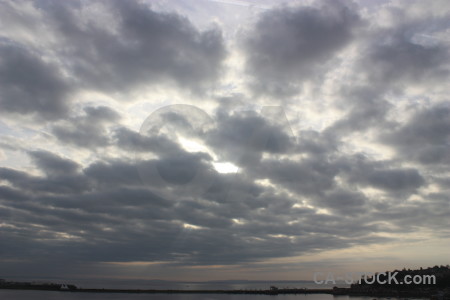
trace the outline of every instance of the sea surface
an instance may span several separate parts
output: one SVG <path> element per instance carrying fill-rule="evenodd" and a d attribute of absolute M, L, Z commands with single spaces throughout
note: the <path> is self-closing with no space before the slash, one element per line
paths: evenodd
<path fill-rule="evenodd" d="M 93 278 L 89 279 L 85 278 L 82 279 L 78 278 L 67 279 L 55 278 L 41 278 L 37 280 L 32 278 L 6 278 L 10 281 L 48 283 L 73 284 L 80 288 L 86 288 L 84 289 L 95 288 L 118 289 L 146 289 L 169 290 L 268 290 L 271 286 L 275 286 L 279 288 L 296 288 L 319 289 L 331 289 L 335 286 L 342 287 L 350 287 L 343 282 L 336 282 L 336 284 L 317 284 L 312 281 L 300 281 L 296 280 L 288 281 L 265 281 L 235 280 L 213 281 L 204 282 L 174 281 L 134 279 L 105 279 Z"/>
<path fill-rule="evenodd" d="M 87 299 L 98 300 L 117 300 L 121 299 L 140 300 L 146 299 L 155 300 L 370 300 L 375 299 L 372 297 L 361 297 L 335 296 L 326 294 L 290 295 L 236 295 L 214 294 L 179 294 L 175 295 L 171 294 L 124 294 L 102 293 L 78 293 L 43 291 L 31 291 L 9 290 L 0 290 L 0 299 L 11 300 L 83 300 Z M 380 300 L 402 300 L 404 299 L 391 298 L 374 298 Z"/>

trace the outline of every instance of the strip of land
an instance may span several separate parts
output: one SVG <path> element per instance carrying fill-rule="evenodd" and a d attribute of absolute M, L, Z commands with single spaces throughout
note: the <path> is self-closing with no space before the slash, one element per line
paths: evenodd
<path fill-rule="evenodd" d="M 361 296 L 375 296 L 384 297 L 388 296 L 393 297 L 418 297 L 431 298 L 430 293 L 423 293 L 415 291 L 407 292 L 392 291 L 389 293 L 377 293 L 376 291 L 369 293 L 356 293 L 350 288 L 318 289 L 294 288 L 280 289 L 274 288 L 263 290 L 192 290 L 150 289 L 107 289 L 91 288 L 87 289 L 83 288 L 70 288 L 66 286 L 56 284 L 34 285 L 25 285 L 15 284 L 17 285 L 0 286 L 0 289 L 21 290 L 31 290 L 54 291 L 77 293 L 109 293 L 144 294 L 261 294 L 269 295 L 290 294 L 325 294 L 338 295 Z"/>

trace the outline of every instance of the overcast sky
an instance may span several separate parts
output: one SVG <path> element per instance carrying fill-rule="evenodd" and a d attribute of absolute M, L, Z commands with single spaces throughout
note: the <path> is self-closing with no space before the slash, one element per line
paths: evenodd
<path fill-rule="evenodd" d="M 447 1 L 268 1 L 245 0 L 69 1 L 0 1 L 0 277 L 104 277 L 181 280 L 240 279 L 312 280 L 313 271 L 378 271 L 449 263 L 450 229 L 450 124 L 449 87 L 450 7 Z"/>

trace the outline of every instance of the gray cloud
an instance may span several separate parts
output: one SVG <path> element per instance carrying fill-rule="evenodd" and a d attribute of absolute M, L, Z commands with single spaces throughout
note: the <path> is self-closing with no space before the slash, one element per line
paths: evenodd
<path fill-rule="evenodd" d="M 26 199 L 26 196 L 21 193 L 15 189 L 5 186 L 0 186 L 0 194 L 2 198 L 2 199 L 6 199 L 14 201 L 20 201 Z M 2 170 L 0 170 L 1 173 L 3 173 Z"/>
<path fill-rule="evenodd" d="M 162 156 L 166 155 L 167 156 L 175 155 L 181 151 L 180 146 L 174 141 L 173 141 L 168 137 L 162 134 L 158 135 L 153 135 L 147 136 L 131 130 L 130 129 L 121 127 L 115 130 L 115 142 L 119 147 L 129 151 L 140 152 L 152 152 Z"/>
<path fill-rule="evenodd" d="M 93 107 L 88 106 L 83 109 L 84 113 L 79 116 L 74 116 L 66 120 L 56 123 L 52 126 L 51 130 L 55 137 L 62 142 L 71 144 L 80 147 L 92 149 L 109 145 L 111 143 L 108 132 L 108 125 L 115 125 L 120 119 L 120 115 L 115 111 L 105 106 Z"/>
<path fill-rule="evenodd" d="M 266 116 L 252 112 L 236 112 L 232 114 L 220 108 L 216 113 L 216 119 L 217 125 L 214 129 L 209 131 L 206 137 L 207 143 L 213 147 L 217 153 L 222 155 L 224 159 L 239 164 L 251 164 L 259 161 L 264 152 L 272 154 L 286 154 L 293 151 L 295 147 L 295 138 L 292 134 L 291 129 L 285 116 L 283 111 L 276 107 L 267 107 L 268 113 L 274 113 L 276 116 Z"/>
<path fill-rule="evenodd" d="M 400 125 L 388 132 L 383 133 L 380 138 L 386 143 L 395 147 L 401 159 L 413 160 L 425 164 L 443 164 L 448 165 L 450 162 L 449 145 L 450 147 L 450 108 L 446 105 L 438 105 L 418 110 L 405 124 Z"/>
<path fill-rule="evenodd" d="M 318 215 L 314 209 L 293 207 L 297 200 L 278 193 L 271 188 L 259 186 L 246 176 L 242 177 L 231 174 L 210 173 L 217 179 L 202 197 L 202 201 L 188 195 L 169 198 L 162 198 L 153 192 L 165 186 L 153 187 L 143 183 L 139 177 L 135 163 L 123 161 L 95 162 L 77 174 L 73 172 L 77 169 L 70 162 L 48 152 L 32 152 L 36 162 L 46 174 L 65 173 L 66 177 L 59 175 L 60 183 L 71 177 L 78 182 L 90 182 L 87 186 L 81 185 L 69 194 L 62 187 L 58 190 L 54 188 L 55 180 L 52 176 L 34 177 L 18 171 L 2 168 L 0 175 L 12 184 L 13 188 L 0 188 L 1 200 L 7 209 L 1 213 L 15 218 L 7 217 L 8 222 L 16 226 L 15 232 L 4 232 L 16 245 L 3 248 L 4 257 L 28 257 L 33 249 L 45 256 L 51 253 L 54 260 L 109 261 L 150 260 L 166 260 L 174 264 L 188 265 L 197 264 L 229 264 L 242 263 L 274 257 L 295 255 L 316 249 L 342 248 L 352 243 L 366 243 L 383 240 L 366 236 L 375 228 L 363 225 L 364 219 L 351 236 L 344 239 L 332 236 L 343 231 L 351 224 L 340 223 L 344 228 L 335 228 L 339 218 Z M 357 198 L 343 191 L 341 199 L 329 194 L 327 207 L 332 206 L 341 211 L 335 203 L 340 202 L 341 207 L 361 202 Z M 35 232 L 24 225 L 29 223 L 45 227 L 46 231 L 36 237 Z M 182 228 L 184 223 L 201 227 L 199 229 Z M 244 220 L 244 224 L 235 224 L 233 218 Z M 72 238 L 60 239 L 61 232 Z M 226 192 L 231 186 L 233 191 L 227 197 Z M 292 220 L 301 221 L 297 224 L 288 224 Z M 164 157 L 159 163 L 168 163 Z M 293 237 L 277 237 L 275 235 L 285 235 Z M 23 238 L 16 237 L 19 231 Z M 43 243 L 43 238 L 49 242 Z"/>
<path fill-rule="evenodd" d="M 367 212 L 367 208 L 365 205 L 368 200 L 364 194 L 358 191 L 353 191 L 339 188 L 335 190 L 328 193 L 321 200 L 317 201 L 319 205 L 337 212 L 342 215 L 349 214 L 353 215 L 357 214 L 362 214 Z"/>
<path fill-rule="evenodd" d="M 200 32 L 185 18 L 173 13 L 163 13 L 152 10 L 148 5 L 135 1 L 113 1 L 106 3 L 99 3 L 113 18 L 97 23 L 81 20 L 78 13 L 86 3 L 80 2 L 73 2 L 69 3 L 54 1 L 48 1 L 38 6 L 56 31 L 58 36 L 65 45 L 64 50 L 61 55 L 68 60 L 67 65 L 69 69 L 85 87 L 110 91 L 128 91 L 133 88 L 140 85 L 165 82 L 174 83 L 194 91 L 201 91 L 204 86 L 212 82 L 218 76 L 221 62 L 225 55 L 224 43 L 220 31 L 216 29 Z M 115 28 L 113 33 L 111 27 Z"/>
<path fill-rule="evenodd" d="M 138 1 L 85 2 L 34 1 L 22 12 L 18 5 L 2 5 L 11 17 L 1 18 L 9 29 L 0 40 L 0 103 L 7 120 L 0 123 L 1 140 L 0 193 L 0 250 L 2 270 L 22 270 L 63 273 L 58 265 L 67 265 L 71 272 L 94 273 L 101 262 L 164 261 L 166 267 L 201 265 L 240 265 L 330 250 L 400 241 L 395 236 L 411 241 L 411 234 L 425 230 L 430 237 L 448 237 L 448 225 L 450 180 L 448 176 L 450 111 L 446 104 L 437 105 L 448 76 L 448 50 L 444 43 L 418 43 L 414 34 L 429 30 L 426 19 L 413 21 L 401 18 L 381 27 L 370 13 L 352 5 L 315 3 L 310 7 L 283 7 L 263 12 L 245 38 L 246 75 L 250 76 L 252 92 L 271 101 L 301 92 L 302 84 L 310 82 L 316 91 L 299 95 L 298 105 L 281 109 L 253 99 L 228 76 L 222 77 L 222 63 L 226 56 L 225 42 L 220 29 L 200 30 L 180 14 L 160 12 Z M 100 92 L 102 96 L 133 101 L 128 95 L 149 87 L 176 89 L 181 92 L 211 92 L 218 103 L 206 102 L 207 110 L 218 104 L 212 119 L 199 109 L 188 105 L 168 106 L 155 112 L 145 122 L 140 132 L 134 131 L 135 117 L 126 112 L 142 106 L 113 109 L 106 106 L 80 103 L 77 99 Z M 27 121 L 48 120 L 41 129 L 12 122 L 14 113 Z M 343 63 L 349 63 L 351 81 L 329 72 Z M 426 105 L 407 93 L 411 86 L 428 91 Z M 304 118 L 292 130 L 286 115 L 292 117 L 305 108 Z M 235 174 L 216 166 L 228 162 L 240 167 Z M 339 116 L 332 114 L 337 107 L 345 115 L 323 130 L 322 125 Z M 220 79 L 233 81 L 228 86 L 207 90 Z M 236 111 L 246 106 L 263 107 L 261 113 Z M 45 20 L 46 36 L 38 35 L 38 20 Z M 152 99 L 149 108 L 173 101 L 164 96 L 159 104 Z M 326 110 L 309 124 L 309 111 L 321 112 Z M 326 99 L 301 102 L 304 96 L 315 98 L 318 94 Z M 384 147 L 391 147 L 397 154 L 385 159 L 390 154 Z M 354 57 L 347 58 L 340 55 L 350 49 Z M 62 149 L 60 153 L 32 149 Z M 443 19 L 433 26 L 443 29 Z M 373 143 L 360 145 L 358 138 Z M 24 155 L 32 160 L 17 161 Z M 317 91 L 324 82 L 323 94 Z M 12 267 L 10 261 L 22 261 Z M 81 151 L 84 161 L 76 158 Z"/>
<path fill-rule="evenodd" d="M 0 106 L 2 111 L 17 114 L 28 114 L 47 119 L 58 119 L 68 114 L 68 95 L 70 91 L 70 86 L 67 79 L 62 74 L 57 65 L 46 62 L 43 58 L 44 54 L 7 39 L 0 39 Z"/>
<path fill-rule="evenodd" d="M 268 93 L 277 96 L 289 95 L 296 92 L 303 81 L 311 80 L 327 71 L 326 63 L 332 59 L 338 52 L 352 40 L 354 28 L 359 25 L 359 18 L 355 12 L 340 2 L 334 2 L 318 7 L 283 8 L 271 10 L 263 15 L 254 28 L 248 35 L 246 40 L 247 66 L 249 75 L 254 78 L 253 87 L 256 93 Z"/>
<path fill-rule="evenodd" d="M 320 195 L 327 190 L 331 189 L 334 185 L 334 177 L 338 174 L 339 170 L 334 164 L 314 158 L 298 162 L 289 159 L 277 160 L 268 160 L 262 161 L 259 165 L 254 167 L 252 176 L 259 178 L 267 178 L 298 193 L 300 195 Z"/>
<path fill-rule="evenodd" d="M 72 174 L 66 175 L 61 174 L 57 176 L 43 177 L 32 176 L 27 173 L 8 168 L 1 167 L 0 170 L 0 174 L 2 179 L 7 181 L 20 190 L 25 193 L 36 194 L 60 194 L 69 193 L 67 194 L 80 193 L 91 190 L 91 186 L 88 180 L 81 176 Z M 49 174 L 53 174 L 51 169 L 49 170 L 45 169 L 43 173 Z"/>
<path fill-rule="evenodd" d="M 379 28 L 375 21 L 372 29 L 368 27 L 365 31 L 366 38 L 359 40 L 359 53 L 353 69 L 353 79 L 343 83 L 340 89 L 340 95 L 341 101 L 337 102 L 337 107 L 347 112 L 345 117 L 339 120 L 328 129 L 331 134 L 344 135 L 350 133 L 370 130 L 372 128 L 379 130 L 389 130 L 395 123 L 386 119 L 387 115 L 396 103 L 388 99 L 394 95 L 398 98 L 405 94 L 405 87 L 414 86 L 423 88 L 429 91 L 442 87 L 442 81 L 448 80 L 450 69 L 449 61 L 450 53 L 448 45 L 440 41 L 436 43 L 419 42 L 415 37 L 424 32 L 438 28 L 449 28 L 448 22 L 437 18 L 431 22 L 427 19 L 420 18 L 415 21 L 402 16 L 392 27 L 384 28 Z M 394 10 L 389 12 L 393 15 L 400 13 Z"/>
<path fill-rule="evenodd" d="M 120 185 L 123 186 L 132 185 L 141 185 L 141 180 L 137 169 L 135 164 L 119 161 L 114 162 L 97 162 L 93 163 L 86 168 L 82 171 L 87 175 L 90 180 L 96 184 L 96 186 L 104 188 L 107 187 L 116 187 Z"/>
<path fill-rule="evenodd" d="M 419 188 L 427 184 L 424 178 L 417 169 L 411 168 L 404 168 L 395 166 L 395 161 L 373 161 L 363 156 L 355 155 L 343 159 L 338 164 L 343 171 L 343 175 L 347 178 L 350 184 L 355 184 L 359 186 L 368 186 L 386 191 L 395 195 L 393 196 L 408 195 L 416 192 L 418 188 Z M 396 200 L 395 196 L 392 200 Z"/>
<path fill-rule="evenodd" d="M 47 176 L 51 176 L 70 175 L 75 173 L 79 169 L 79 165 L 73 161 L 66 159 L 60 157 L 52 153 L 45 151 L 31 151 L 29 153 L 32 158 L 37 166 L 45 172 L 47 173 Z"/>
<path fill-rule="evenodd" d="M 389 190 L 397 191 L 411 188 L 416 189 L 424 184 L 424 180 L 416 169 L 395 169 L 393 170 L 378 170 L 371 173 L 366 179 L 368 184 L 378 188 Z"/>
<path fill-rule="evenodd" d="M 442 44 L 436 45 L 423 45 L 413 42 L 411 34 L 408 33 L 406 26 L 402 24 L 397 32 L 386 32 L 382 31 L 377 34 L 381 37 L 381 41 L 374 41 L 369 47 L 368 52 L 362 61 L 361 70 L 366 70 L 369 81 L 373 84 L 377 83 L 387 86 L 395 86 L 395 84 L 407 84 L 413 82 L 421 84 L 433 84 L 434 80 L 446 78 L 449 74 L 448 63 L 449 54 L 448 47 Z"/>
<path fill-rule="evenodd" d="M 341 89 L 340 94 L 342 98 L 342 102 L 338 103 L 339 108 L 347 112 L 345 116 L 334 123 L 325 130 L 325 134 L 330 137 L 335 137 L 338 139 L 349 134 L 367 131 L 373 128 L 380 130 L 391 127 L 393 124 L 386 119 L 386 115 L 392 107 L 390 103 L 384 99 L 384 89 L 377 86 L 373 86 L 371 81 L 368 85 L 358 86 L 346 86 Z"/>
<path fill-rule="evenodd" d="M 41 1 L 30 3 L 36 10 L 26 18 L 22 18 L 18 6 L 2 3 L 5 9 L 4 25 L 12 30 L 3 32 L 0 45 L 0 78 L 1 86 L 0 103 L 2 111 L 19 114 L 34 115 L 45 120 L 59 119 L 68 115 L 71 100 L 77 96 L 77 92 L 87 89 L 115 93 L 128 93 L 141 86 L 151 86 L 157 84 L 166 84 L 178 86 L 194 92 L 203 92 L 206 87 L 210 87 L 220 75 L 222 62 L 226 55 L 225 47 L 221 32 L 218 28 L 200 32 L 184 17 L 174 13 L 155 12 L 148 5 L 135 1 L 113 1 L 106 3 L 99 2 L 89 4 L 100 6 L 106 14 L 98 14 L 93 19 L 80 12 L 89 10 L 95 14 L 87 2 L 81 1 L 62 2 L 58 1 Z M 30 41 L 17 38 L 14 33 L 18 30 L 27 31 L 32 35 L 39 36 L 42 22 L 46 24 L 46 34 L 51 39 L 43 39 L 42 43 L 26 43 Z M 124 96 L 119 99 L 131 100 Z M 64 131 L 60 135 L 71 134 Z"/>

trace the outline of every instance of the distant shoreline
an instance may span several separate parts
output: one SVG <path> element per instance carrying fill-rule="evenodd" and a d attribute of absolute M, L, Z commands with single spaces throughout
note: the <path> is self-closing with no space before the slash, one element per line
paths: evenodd
<path fill-rule="evenodd" d="M 244 290 L 174 290 L 142 289 L 109 289 L 91 288 L 87 289 L 83 288 L 79 288 L 71 290 L 67 290 L 55 288 L 48 286 L 32 286 L 28 287 L 0 287 L 0 290 L 19 290 L 42 291 L 50 291 L 72 293 L 102 293 L 125 294 L 238 294 L 271 295 L 294 294 L 328 294 L 333 295 L 356 296 L 385 297 L 397 297 L 401 298 L 408 297 L 431 299 L 431 296 L 423 295 L 417 295 L 416 293 L 400 294 L 394 290 L 392 294 L 362 293 L 353 293 L 350 288 L 326 289 L 309 289 L 305 288 L 293 289 Z"/>
<path fill-rule="evenodd" d="M 22 290 L 45 291 L 54 291 L 74 293 L 117 293 L 140 294 L 264 294 L 268 295 L 287 294 L 336 294 L 332 289 L 307 289 L 303 288 L 297 289 L 284 289 L 252 290 L 172 290 L 168 289 L 164 290 L 154 289 L 118 289 L 80 288 L 69 290 L 71 289 L 62 289 L 51 286 L 44 286 L 12 287 L 14 286 L 6 287 L 0 287 L 0 290 Z"/>
<path fill-rule="evenodd" d="M 290 294 L 336 294 L 336 292 L 331 289 L 308 289 L 304 288 L 286 289 L 250 290 L 175 290 L 167 289 L 163 290 L 153 289 L 115 289 L 93 288 L 62 289 L 58 286 L 46 285 L 34 285 L 32 286 L 0 286 L 0 290 L 12 290 L 49 291 L 73 293 L 106 293 L 139 294 L 252 294 L 267 295 Z"/>

